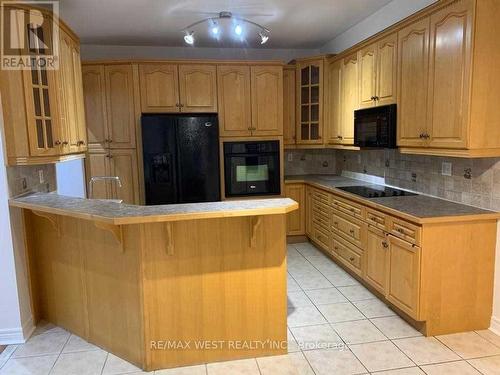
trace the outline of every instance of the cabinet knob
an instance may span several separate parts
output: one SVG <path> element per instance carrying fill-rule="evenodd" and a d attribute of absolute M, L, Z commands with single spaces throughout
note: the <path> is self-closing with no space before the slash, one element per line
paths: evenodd
<path fill-rule="evenodd" d="M 383 241 L 382 244 L 383 247 L 386 248 L 388 247 L 388 243 L 385 241 Z"/>
<path fill-rule="evenodd" d="M 372 101 L 375 100 L 375 96 L 372 96 L 371 99 Z"/>
<path fill-rule="evenodd" d="M 354 236 L 355 232 L 353 229 L 350 229 L 350 234 Z"/>
<path fill-rule="evenodd" d="M 340 135 L 338 135 L 337 138 L 341 140 L 342 139 L 344 138 Z"/>
<path fill-rule="evenodd" d="M 349 259 L 352 263 L 355 259 L 354 257 L 350 257 Z"/>
<path fill-rule="evenodd" d="M 59 140 L 57 140 L 53 143 L 56 145 L 61 145 L 61 141 Z"/>

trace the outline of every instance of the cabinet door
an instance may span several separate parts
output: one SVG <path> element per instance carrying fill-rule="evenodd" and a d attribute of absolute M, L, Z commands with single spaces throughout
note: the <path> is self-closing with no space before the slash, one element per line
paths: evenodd
<path fill-rule="evenodd" d="M 251 118 L 250 69 L 248 66 L 241 66 L 221 65 L 217 67 L 218 93 L 219 115 L 219 127 L 221 136 L 250 136 L 252 124 Z"/>
<path fill-rule="evenodd" d="M 252 127 L 252 135 L 283 135 L 283 68 L 280 66 L 251 66 L 251 83 Z"/>
<path fill-rule="evenodd" d="M 360 108 L 365 108 L 372 107 L 376 104 L 375 100 L 376 92 L 376 72 L 377 50 L 377 42 L 360 50 L 359 55 L 359 77 L 360 89 L 359 87 Z"/>
<path fill-rule="evenodd" d="M 85 114 L 83 92 L 82 71 L 80 50 L 78 44 L 73 44 L 72 49 L 73 70 L 75 85 L 75 97 L 76 117 L 77 121 L 75 126 L 77 132 L 80 145 L 78 151 L 82 152 L 86 151 L 88 147 L 87 144 L 88 141 L 87 136 L 87 130 Z"/>
<path fill-rule="evenodd" d="M 103 65 L 84 65 L 82 69 L 83 73 L 83 91 L 88 143 L 89 150 L 104 150 L 107 146 L 106 142 L 109 138 L 107 123 L 105 89 L 105 74 Z"/>
<path fill-rule="evenodd" d="M 396 306 L 413 318 L 418 320 L 419 306 L 420 280 L 420 248 L 388 234 L 389 246 L 389 274 L 387 288 L 387 299 Z"/>
<path fill-rule="evenodd" d="M 338 60 L 336 61 L 328 61 L 326 65 L 325 74 L 326 83 L 325 84 L 325 96 L 326 94 L 325 103 L 325 131 L 328 143 L 335 144 L 342 143 L 343 138 L 341 122 L 342 106 L 342 60 Z"/>
<path fill-rule="evenodd" d="M 433 147 L 450 148 L 463 148 L 467 147 L 470 79 L 471 79 L 471 51 L 472 31 L 473 1 L 467 0 L 461 0 L 431 15 L 430 22 L 430 49 L 429 72 L 428 121 L 430 140 L 429 145 Z"/>
<path fill-rule="evenodd" d="M 59 91 L 58 82 L 55 70 L 46 70 L 36 66 L 29 70 L 22 71 L 25 94 L 25 101 L 27 116 L 30 156 L 49 156 L 61 154 L 63 151 L 61 146 L 64 135 L 58 106 L 59 96 Z M 45 47 L 41 44 L 37 43 L 38 40 L 47 45 L 52 45 L 52 32 L 51 23 L 46 22 L 42 24 L 41 33 L 39 32 L 34 43 L 29 41 L 30 33 L 27 32 L 18 34 L 26 37 L 25 41 L 19 41 L 20 45 L 29 46 L 24 53 L 28 54 L 34 58 L 45 54 Z M 23 29 L 26 30 L 30 28 L 29 21 L 30 17 L 25 17 L 25 10 L 12 10 L 11 17 L 15 17 Z"/>
<path fill-rule="evenodd" d="M 111 187 L 111 194 L 113 199 L 122 199 L 124 203 L 135 204 L 139 204 L 139 194 L 138 171 L 136 151 L 135 149 L 111 150 L 109 155 L 110 165 L 110 175 L 119 177 L 122 185 L 121 189 L 115 182 Z"/>
<path fill-rule="evenodd" d="M 295 87 L 296 83 L 295 78 L 295 67 L 285 67 L 283 74 L 283 115 L 284 119 L 283 123 L 284 145 L 295 145 L 296 141 L 296 127 L 295 120 L 296 102 Z"/>
<path fill-rule="evenodd" d="M 384 232 L 369 225 L 367 235 L 367 244 L 365 252 L 366 265 L 365 270 L 365 279 L 367 282 L 385 296 L 387 288 L 387 274 L 389 247 L 387 239 Z"/>
<path fill-rule="evenodd" d="M 141 99 L 141 110 L 145 113 L 168 113 L 180 111 L 178 75 L 178 70 L 177 65 L 169 64 L 139 64 L 140 93 Z"/>
<path fill-rule="evenodd" d="M 179 65 L 179 81 L 180 107 L 182 112 L 202 112 L 206 113 L 213 112 L 217 112 L 217 94 L 216 65 Z"/>
<path fill-rule="evenodd" d="M 298 144 L 323 144 L 322 136 L 323 128 L 323 74 L 324 64 L 323 59 L 312 62 L 305 62 L 297 64 L 296 80 L 297 88 L 296 92 L 297 94 L 297 128 L 296 132 Z"/>
<path fill-rule="evenodd" d="M 110 176 L 109 157 L 108 152 L 89 152 L 85 160 L 86 179 L 88 183 L 92 177 L 106 176 Z M 89 199 L 111 199 L 111 193 L 109 181 L 103 180 L 95 182 L 92 187 L 92 191 L 90 190 L 90 186 L 88 186 L 87 193 Z"/>
<path fill-rule="evenodd" d="M 299 204 L 299 209 L 291 212 L 287 214 L 287 235 L 305 235 L 305 185 L 303 184 L 285 184 L 285 196 L 294 200 Z"/>
<path fill-rule="evenodd" d="M 341 126 L 342 144 L 354 144 L 354 110 L 358 109 L 359 103 L 358 61 L 357 55 L 355 54 L 343 59 L 342 70 L 342 113 Z"/>
<path fill-rule="evenodd" d="M 106 108 L 109 137 L 108 142 L 111 148 L 136 148 L 134 97 L 133 86 L 133 75 L 132 66 L 127 64 L 122 65 L 109 65 L 105 66 L 106 89 Z"/>
<path fill-rule="evenodd" d="M 407 146 L 420 147 L 425 145 L 425 139 L 420 136 L 427 131 L 427 104 L 428 82 L 429 40 L 429 17 L 412 24 L 403 29 L 398 32 L 398 90 L 397 97 L 398 103 L 397 114 L 398 118 L 397 125 L 398 146 Z"/>
<path fill-rule="evenodd" d="M 397 82 L 397 34 L 394 33 L 381 40 L 377 44 L 377 61 L 376 84 L 376 90 L 375 101 L 377 105 L 384 105 L 396 103 Z"/>

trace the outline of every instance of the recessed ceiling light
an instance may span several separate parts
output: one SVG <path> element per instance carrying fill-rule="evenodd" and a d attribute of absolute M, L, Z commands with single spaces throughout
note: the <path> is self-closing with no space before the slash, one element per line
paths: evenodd
<path fill-rule="evenodd" d="M 235 28 L 234 31 L 236 34 L 237 35 L 241 35 L 243 31 L 242 27 L 238 24 Z"/>
<path fill-rule="evenodd" d="M 217 23 L 218 22 L 213 21 L 212 25 L 210 30 L 211 32 L 214 36 L 218 36 L 220 29 L 219 31 L 219 27 Z"/>
<path fill-rule="evenodd" d="M 259 35 L 261 39 L 261 44 L 264 44 L 269 40 L 269 36 L 261 32 L 259 32 Z"/>

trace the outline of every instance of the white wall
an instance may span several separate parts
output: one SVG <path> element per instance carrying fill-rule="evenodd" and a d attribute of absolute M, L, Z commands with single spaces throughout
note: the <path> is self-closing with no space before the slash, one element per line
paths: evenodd
<path fill-rule="evenodd" d="M 84 198 L 86 197 L 86 186 L 85 177 L 84 162 L 83 158 L 78 160 L 75 160 L 57 163 L 56 168 L 57 193 L 61 195 Z"/>
<path fill-rule="evenodd" d="M 0 278 L 0 344 L 20 343 L 24 341 L 18 290 L 15 260 L 11 229 L 8 201 L 9 197 L 5 164 L 5 154 L 3 124 L 3 118 L 0 104 Z"/>
<path fill-rule="evenodd" d="M 357 24 L 350 28 L 327 43 L 320 49 L 321 53 L 338 53 L 385 29 L 390 26 L 433 3 L 438 0 L 393 0 L 380 9 Z"/>
<path fill-rule="evenodd" d="M 82 60 L 107 59 L 193 59 L 217 59 L 224 60 L 228 59 L 243 60 L 279 60 L 287 62 L 295 58 L 314 55 L 319 53 L 319 50 L 311 49 L 300 50 L 280 49 L 256 49 L 234 48 L 209 48 L 187 47 L 138 46 L 98 45 L 86 44 L 82 44 L 81 47 Z"/>

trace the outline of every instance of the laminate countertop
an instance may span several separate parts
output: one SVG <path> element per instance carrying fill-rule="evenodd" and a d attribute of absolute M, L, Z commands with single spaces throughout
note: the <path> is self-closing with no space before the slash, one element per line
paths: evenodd
<path fill-rule="evenodd" d="M 352 186 L 367 186 L 374 185 L 374 183 L 364 181 L 341 176 L 331 175 L 299 175 L 285 177 L 285 183 L 293 183 L 302 182 L 327 190 L 344 197 L 361 203 L 367 206 L 401 216 L 411 221 L 421 224 L 435 222 L 463 221 L 485 219 L 500 219 L 500 213 L 475 207 L 457 203 L 434 197 L 425 195 L 388 197 L 366 198 L 338 189 L 339 187 Z"/>
<path fill-rule="evenodd" d="M 298 203 L 288 198 L 255 199 L 213 202 L 144 206 L 119 203 L 96 199 L 86 199 L 63 196 L 55 193 L 35 193 L 10 199 L 10 206 L 22 208 L 45 213 L 67 216 L 117 225 L 175 221 L 231 217 L 283 214 L 290 212 L 298 208 Z"/>

